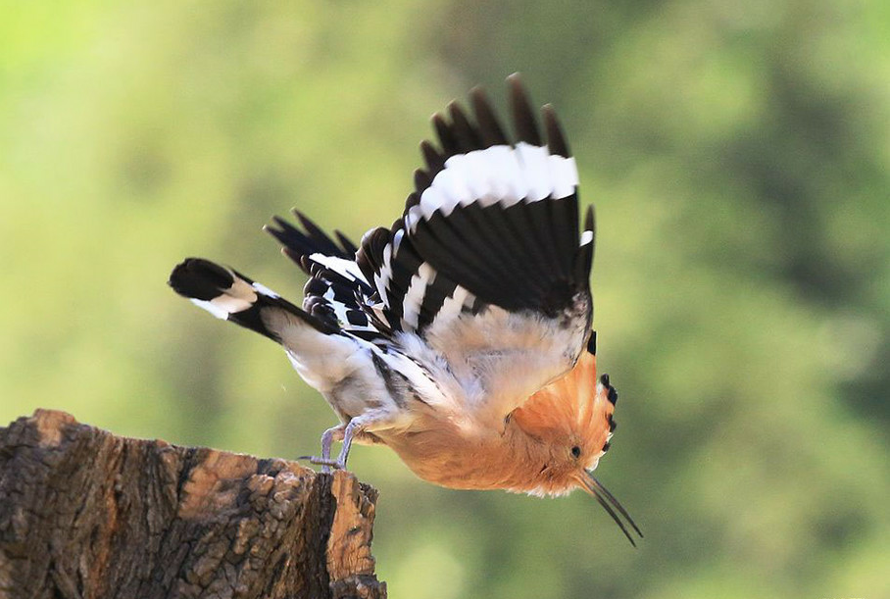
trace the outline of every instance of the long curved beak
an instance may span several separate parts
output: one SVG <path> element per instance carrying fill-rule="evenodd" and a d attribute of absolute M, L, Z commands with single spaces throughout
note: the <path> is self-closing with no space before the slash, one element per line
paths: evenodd
<path fill-rule="evenodd" d="M 643 538 L 643 534 L 628 513 L 614 496 L 589 472 L 584 471 L 586 473 L 578 475 L 577 479 L 583 489 L 589 494 L 595 498 L 598 502 L 616 523 L 633 546 L 636 547 L 636 543 L 619 515 L 625 519 L 640 538 Z"/>

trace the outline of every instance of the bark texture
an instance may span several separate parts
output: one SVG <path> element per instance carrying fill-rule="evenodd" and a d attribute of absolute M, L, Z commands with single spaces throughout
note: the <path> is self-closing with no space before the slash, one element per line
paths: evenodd
<path fill-rule="evenodd" d="M 163 441 L 122 438 L 83 424 L 64 412 L 38 410 L 32 417 L 19 419 L 0 431 L 0 597 L 37 599 L 160 598 L 385 598 L 385 584 L 377 581 L 370 549 L 377 491 L 344 471 L 327 476 L 281 459 L 263 459 L 204 448 L 176 447 Z"/>

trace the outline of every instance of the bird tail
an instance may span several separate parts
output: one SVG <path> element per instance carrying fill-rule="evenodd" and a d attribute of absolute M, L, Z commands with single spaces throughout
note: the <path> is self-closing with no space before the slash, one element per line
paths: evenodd
<path fill-rule="evenodd" d="M 230 321 L 263 335 L 279 343 L 285 344 L 283 323 L 293 323 L 294 318 L 310 326 L 320 333 L 328 335 L 339 332 L 329 325 L 286 300 L 264 286 L 235 271 L 201 258 L 188 258 L 174 268 L 168 283 L 176 293 L 191 300 L 195 304 L 218 318 Z"/>

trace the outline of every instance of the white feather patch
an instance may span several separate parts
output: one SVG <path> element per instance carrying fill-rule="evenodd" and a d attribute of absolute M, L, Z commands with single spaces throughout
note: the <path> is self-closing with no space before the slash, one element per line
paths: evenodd
<path fill-rule="evenodd" d="M 273 297 L 278 297 L 260 284 L 251 285 L 233 273 L 229 271 L 234 278 L 233 284 L 227 289 L 221 291 L 219 296 L 210 300 L 190 299 L 195 305 L 209 312 L 218 318 L 227 319 L 228 315 L 249 309 L 256 301 L 259 293 L 269 294 Z"/>
<path fill-rule="evenodd" d="M 528 191 L 525 200 L 529 202 L 539 201 L 549 197 L 552 190 L 547 163 L 548 153 L 546 147 L 534 146 L 525 142 L 520 142 L 515 146 L 519 161 L 528 187 Z"/>
<path fill-rule="evenodd" d="M 388 243 L 384 248 L 383 253 L 383 264 L 379 273 L 375 274 L 374 279 L 374 284 L 383 302 L 388 305 L 388 295 L 387 293 L 388 285 L 392 277 L 392 269 L 391 264 L 393 253 L 393 249 L 392 245 Z"/>
<path fill-rule="evenodd" d="M 533 202 L 550 198 L 559 199 L 571 195 L 579 183 L 575 160 L 557 155 L 550 155 L 546 147 L 520 142 L 515 147 L 500 145 L 453 156 L 446 160 L 444 169 L 437 173 L 429 187 L 422 193 L 419 204 L 409 209 L 405 217 L 405 226 L 410 232 L 414 231 L 420 219 L 430 220 L 437 211 L 447 218 L 457 206 L 466 206 L 477 201 L 482 207 L 498 203 L 507 208 L 521 201 Z"/>
<path fill-rule="evenodd" d="M 417 273 L 412 277 L 411 282 L 408 288 L 403 301 L 403 319 L 411 328 L 416 329 L 418 325 L 419 314 L 427 287 L 434 281 L 437 273 L 433 267 L 425 262 L 420 265 Z"/>
<path fill-rule="evenodd" d="M 447 217 L 456 205 L 468 203 L 474 199 L 470 187 L 468 163 L 468 155 L 456 155 L 448 159 L 449 164 L 436 177 L 432 187 L 439 190 L 443 197 L 443 203 L 439 208 Z"/>
<path fill-rule="evenodd" d="M 403 238 L 405 233 L 404 229 L 399 228 L 393 236 L 392 244 L 393 246 L 393 253 L 397 254 Z"/>
<path fill-rule="evenodd" d="M 207 311 L 217 318 L 225 320 L 228 318 L 229 312 L 220 306 L 214 305 L 211 301 L 195 299 L 190 297 L 190 301 L 195 305 Z"/>
<path fill-rule="evenodd" d="M 574 157 L 565 158 L 557 155 L 550 155 L 548 158 L 548 163 L 552 185 L 552 198 L 559 199 L 572 195 L 579 184 L 579 180 L 576 162 Z"/>
<path fill-rule="evenodd" d="M 490 169 L 489 174 L 491 192 L 505 206 L 509 206 L 519 202 L 527 194 L 527 187 L 514 151 L 510 146 L 500 145 L 485 149 Z"/>
<path fill-rule="evenodd" d="M 476 297 L 465 288 L 458 285 L 452 295 L 445 298 L 443 304 L 434 318 L 434 323 L 442 322 L 446 322 L 460 315 L 464 307 L 470 308 Z"/>
<path fill-rule="evenodd" d="M 252 286 L 254 290 L 255 290 L 259 293 L 268 297 L 275 298 L 279 298 L 280 295 L 261 284 L 256 282 L 254 282 Z"/>
<path fill-rule="evenodd" d="M 320 253 L 313 253 L 308 257 L 313 261 L 324 266 L 333 271 L 350 280 L 358 280 L 367 283 L 366 279 L 357 264 L 353 261 L 331 256 L 327 256 Z"/>
<path fill-rule="evenodd" d="M 434 185 L 429 187 L 422 193 L 420 203 L 408 212 L 415 212 L 415 208 L 419 214 L 415 215 L 426 220 L 430 220 L 435 212 L 439 209 L 446 216 L 450 214 L 456 204 L 449 201 L 443 194 L 441 187 L 444 187 L 445 181 L 448 177 L 443 177 L 438 186 Z M 436 180 L 447 171 L 442 171 L 436 176 Z"/>

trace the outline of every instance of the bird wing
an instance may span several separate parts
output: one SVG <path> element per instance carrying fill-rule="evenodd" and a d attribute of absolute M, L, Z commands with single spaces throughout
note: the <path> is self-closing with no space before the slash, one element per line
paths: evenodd
<path fill-rule="evenodd" d="M 282 252 L 296 263 L 310 277 L 304 288 L 303 309 L 331 330 L 342 332 L 373 342 L 385 342 L 389 339 L 372 321 L 367 312 L 367 298 L 375 292 L 355 262 L 356 245 L 339 231 L 335 231 L 336 241 L 332 239 L 319 227 L 301 212 L 294 210 L 297 226 L 279 217 L 273 217 L 274 224 L 266 226 L 266 230 L 282 244 Z"/>
<path fill-rule="evenodd" d="M 427 168 L 415 171 L 415 191 L 408 197 L 403 215 L 389 229 L 377 228 L 364 235 L 355 260 L 374 293 L 366 300 L 377 329 L 410 345 L 410 336 L 420 337 L 434 354 L 443 357 L 449 372 L 459 380 L 471 402 L 501 419 L 540 387 L 569 370 L 578 358 L 589 334 L 592 312 L 589 278 L 594 244 L 593 212 L 588 210 L 584 232 L 579 234 L 578 180 L 576 166 L 552 107 L 545 106 L 542 112 L 547 138 L 544 142 L 526 93 L 517 77 L 508 80 L 516 140 L 509 140 L 483 92 L 477 88 L 471 95 L 474 120 L 455 102 L 448 107 L 448 116 L 437 114 L 433 118 L 440 148 L 425 140 L 421 145 Z"/>

